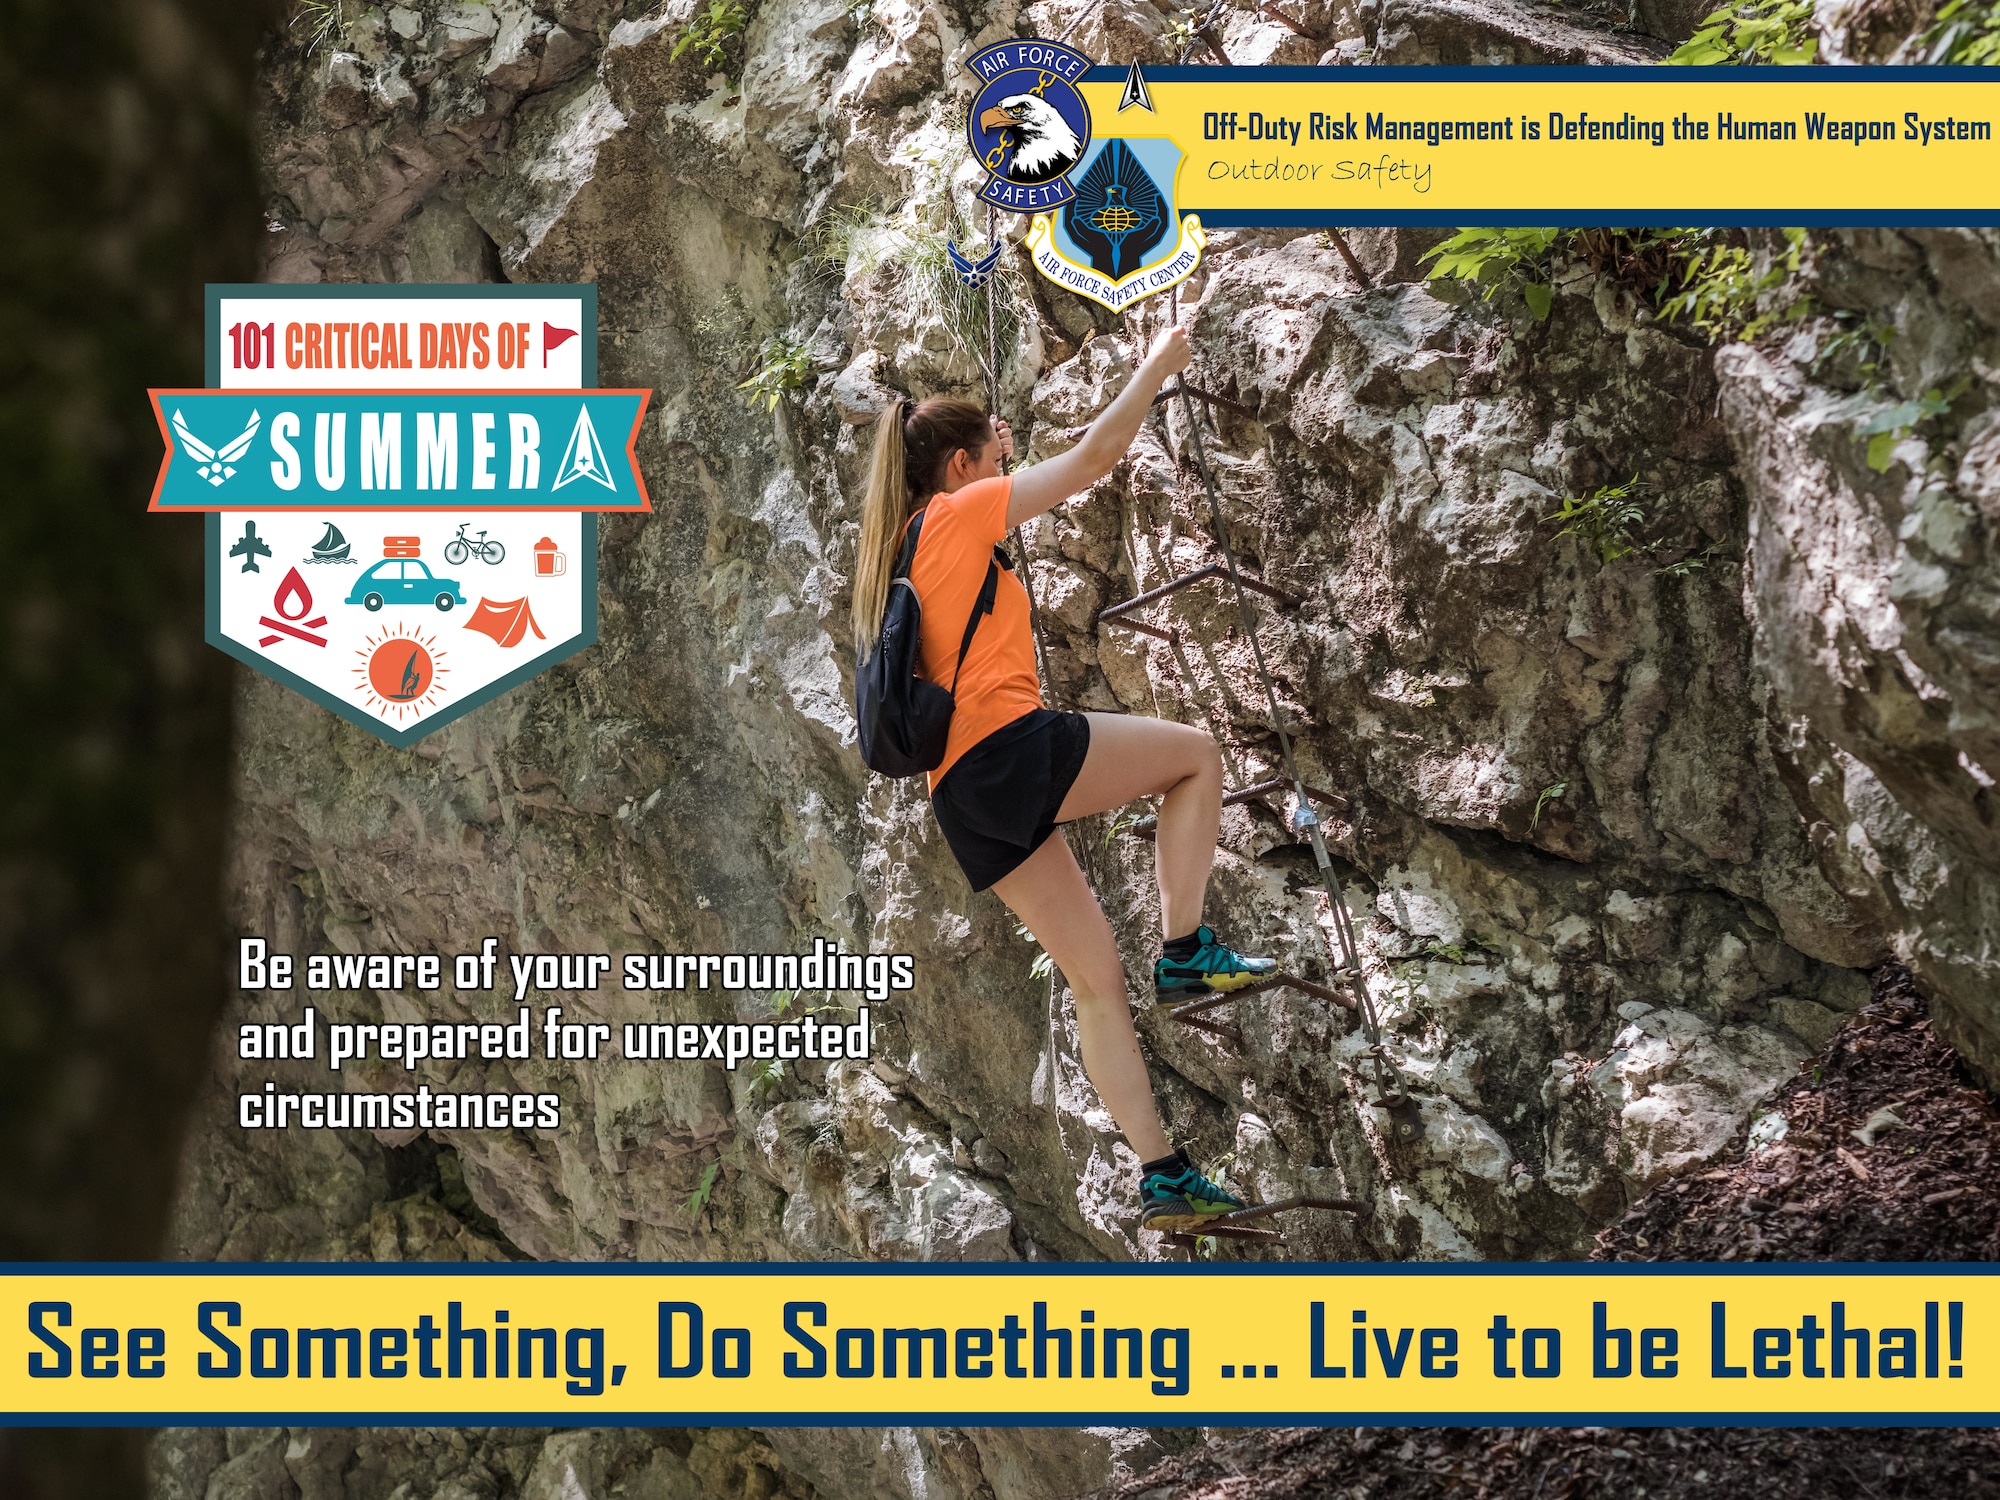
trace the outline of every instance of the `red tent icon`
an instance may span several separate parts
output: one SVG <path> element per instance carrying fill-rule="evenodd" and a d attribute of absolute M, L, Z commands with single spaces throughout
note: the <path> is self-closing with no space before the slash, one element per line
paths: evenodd
<path fill-rule="evenodd" d="M 465 627 L 488 635 L 501 647 L 510 648 L 521 643 L 531 629 L 537 639 L 547 639 L 532 616 L 528 598 L 524 597 L 513 601 L 495 601 L 482 597 Z"/>

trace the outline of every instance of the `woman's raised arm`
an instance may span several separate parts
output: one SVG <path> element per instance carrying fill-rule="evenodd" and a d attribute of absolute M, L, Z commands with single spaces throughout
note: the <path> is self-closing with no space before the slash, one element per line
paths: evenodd
<path fill-rule="evenodd" d="M 1193 358 L 1185 331 L 1176 325 L 1157 335 L 1146 358 L 1129 383 L 1091 425 L 1080 442 L 1067 452 L 1023 469 L 1014 476 L 1006 523 L 1011 529 L 1079 493 L 1107 475 L 1128 450 L 1154 398 L 1169 377 L 1185 369 Z"/>

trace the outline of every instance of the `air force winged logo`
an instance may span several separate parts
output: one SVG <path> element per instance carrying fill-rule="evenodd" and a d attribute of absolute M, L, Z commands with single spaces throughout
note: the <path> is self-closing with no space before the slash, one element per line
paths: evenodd
<path fill-rule="evenodd" d="M 1004 244 L 996 245 L 985 255 L 975 260 L 960 251 L 955 242 L 947 240 L 947 247 L 950 264 L 963 285 L 974 290 L 981 288 L 989 281 L 1005 248 Z"/>
<path fill-rule="evenodd" d="M 196 474 L 218 488 L 237 473 L 235 465 L 242 460 L 253 442 L 261 422 L 260 414 L 253 408 L 244 431 L 219 448 L 212 447 L 195 436 L 186 423 L 180 410 L 176 408 L 171 419 L 174 430 L 188 456 L 196 462 Z"/>
<path fill-rule="evenodd" d="M 972 151 L 990 176 L 980 196 L 1000 209 L 1031 212 L 1060 206 L 1074 194 L 1067 178 L 1089 148 L 1092 127 L 1088 107 L 1076 86 L 1091 66 L 1088 58 L 1063 44 L 1032 38 L 998 43 L 974 54 L 965 64 L 980 84 L 968 110 L 967 131 Z"/>

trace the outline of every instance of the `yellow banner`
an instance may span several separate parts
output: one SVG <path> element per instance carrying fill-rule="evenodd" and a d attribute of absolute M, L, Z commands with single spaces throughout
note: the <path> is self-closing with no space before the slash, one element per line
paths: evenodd
<path fill-rule="evenodd" d="M 1992 222 L 2000 209 L 2000 80 L 1991 69 L 1734 69 L 1624 68 L 1548 70 L 1179 67 L 1146 72 L 1150 104 L 1118 108 L 1128 86 L 1125 69 L 1096 68 L 1081 85 L 1096 138 L 1167 137 L 1183 151 L 1173 202 L 1214 229 L 1257 223 L 1839 223 Z"/>
<path fill-rule="evenodd" d="M 0 1405 L 10 1423 L 85 1422 L 851 1422 L 1188 1423 L 1277 1422 L 1986 1422 L 2000 1404 L 2000 1285 L 1985 1268 L 1839 1266 L 1726 1272 L 1712 1268 L 1559 1266 L 1229 1267 L 533 1267 L 198 1267 L 103 1271 L 14 1267 L 0 1279 Z"/>

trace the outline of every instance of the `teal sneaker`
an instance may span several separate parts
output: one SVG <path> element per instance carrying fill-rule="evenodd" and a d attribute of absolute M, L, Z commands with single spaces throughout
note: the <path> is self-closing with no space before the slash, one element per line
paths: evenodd
<path fill-rule="evenodd" d="M 1242 955 L 1222 944 L 1210 928 L 1202 925 L 1195 935 L 1200 945 L 1192 956 L 1182 959 L 1161 956 L 1155 967 L 1156 997 L 1159 1002 L 1175 1002 L 1238 989 L 1274 975 L 1278 966 L 1274 959 Z"/>
<path fill-rule="evenodd" d="M 1141 1227 L 1161 1231 L 1189 1230 L 1205 1221 L 1247 1207 L 1245 1203 L 1197 1171 L 1183 1150 L 1177 1149 L 1165 1170 L 1154 1170 L 1144 1177 L 1141 1187 Z"/>

